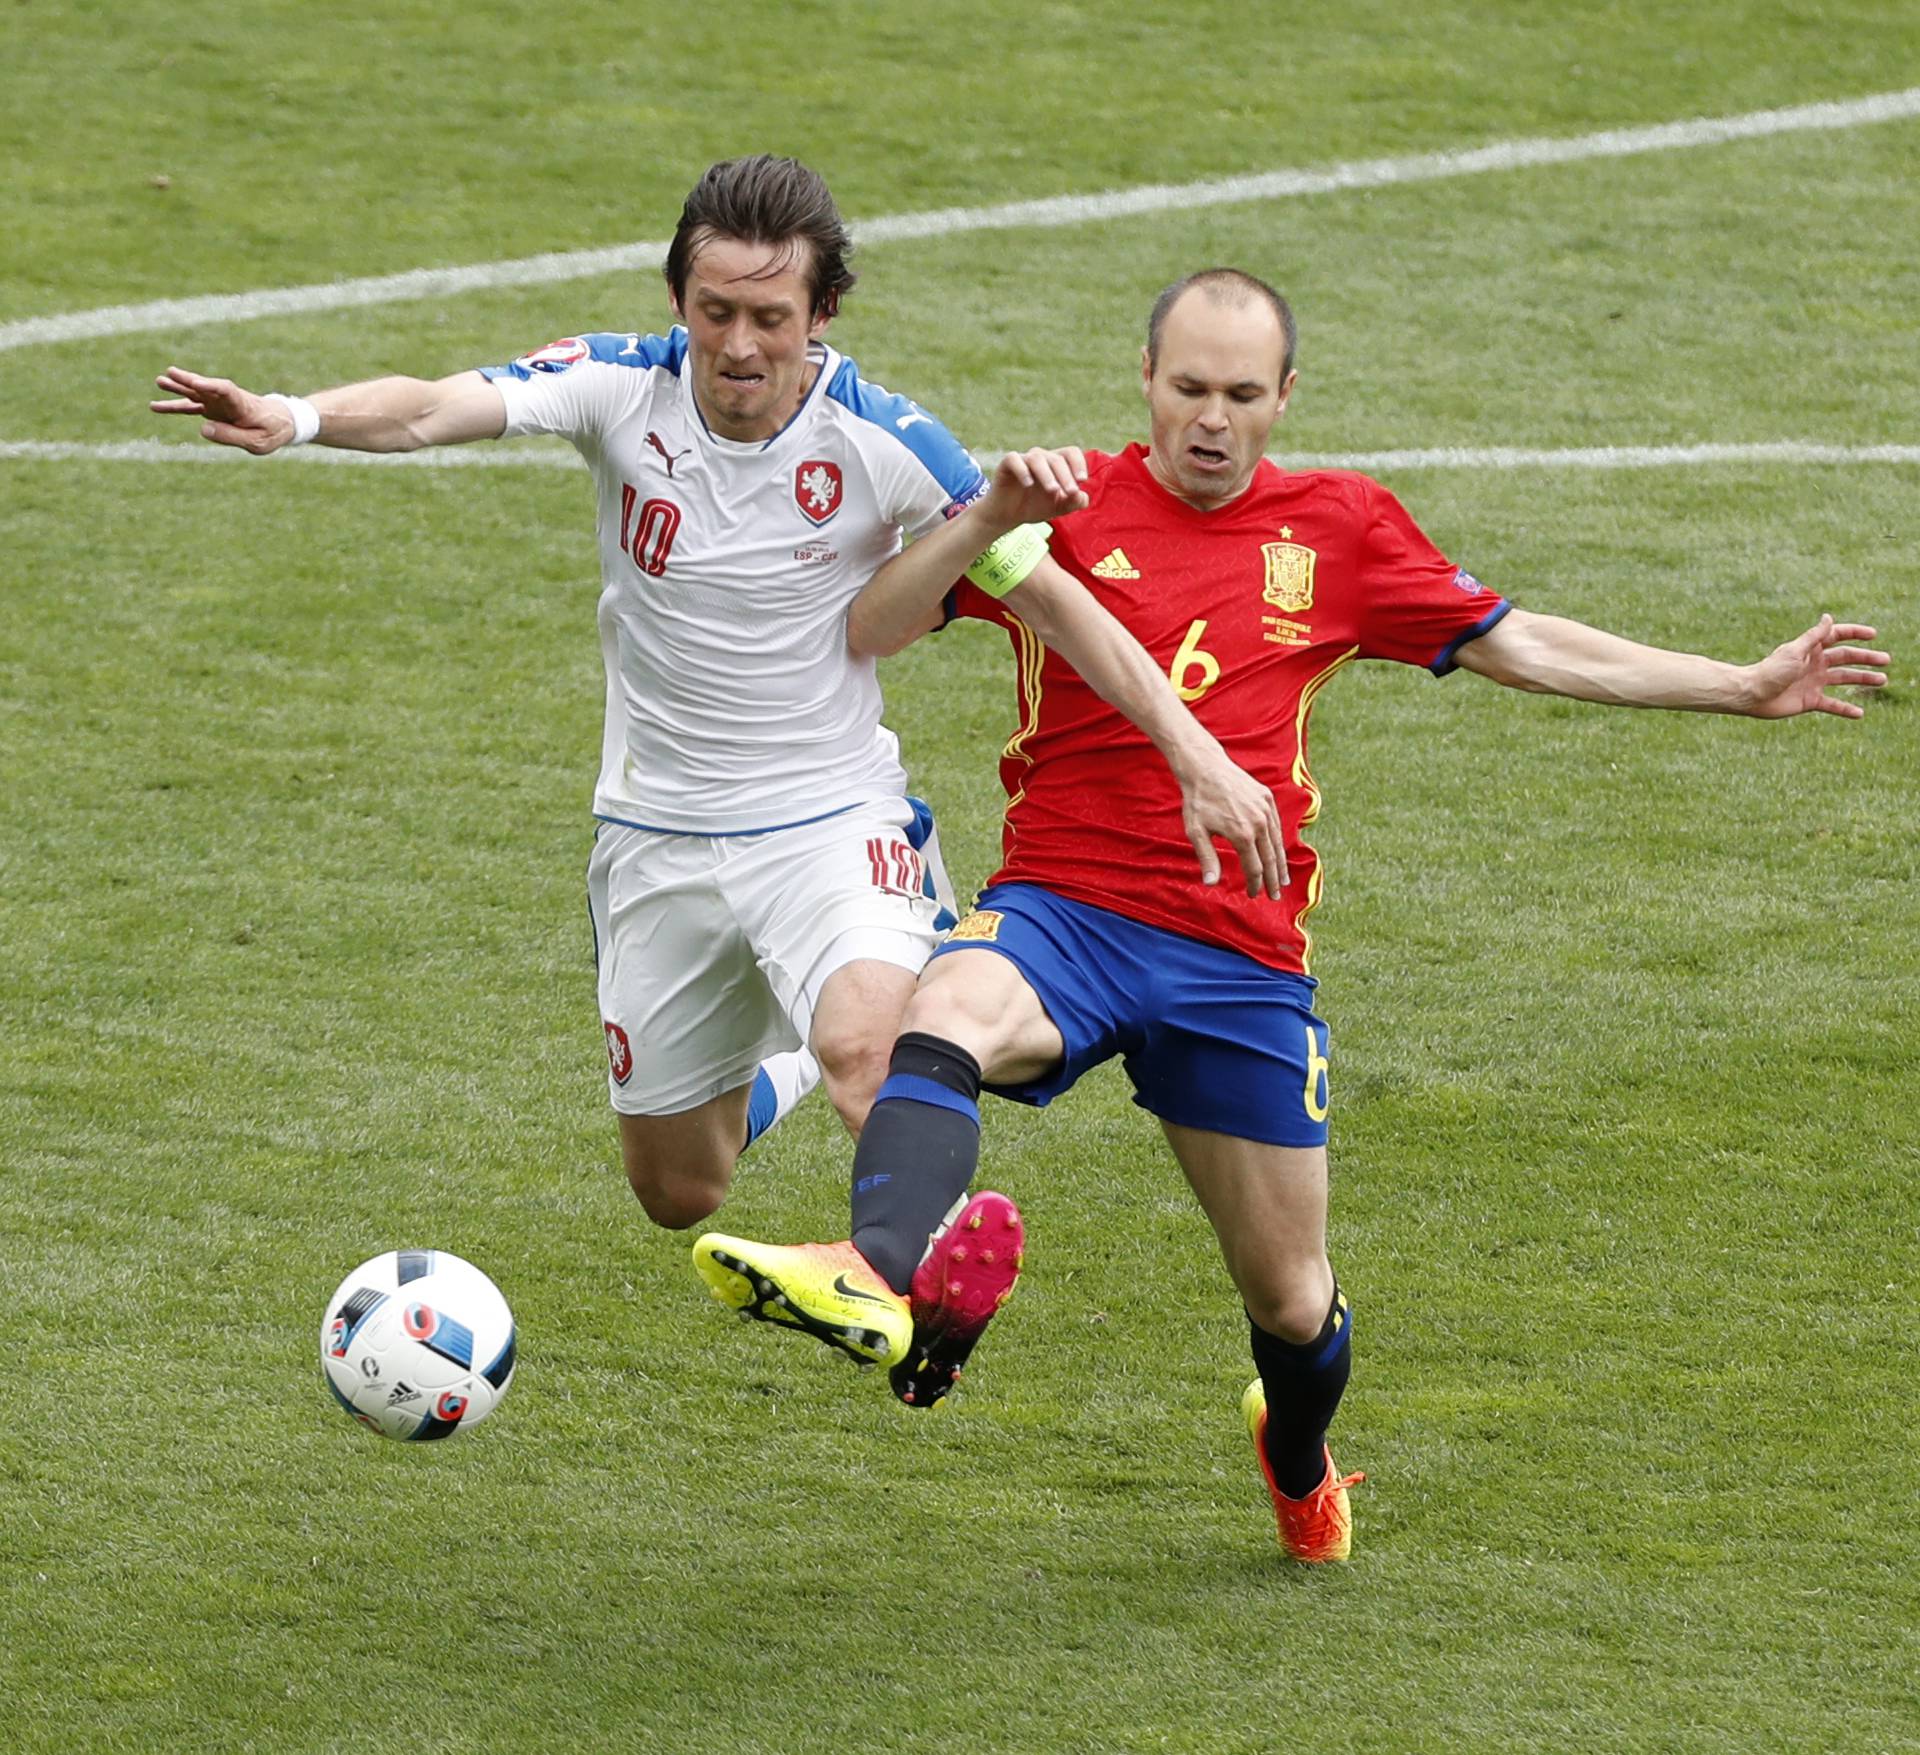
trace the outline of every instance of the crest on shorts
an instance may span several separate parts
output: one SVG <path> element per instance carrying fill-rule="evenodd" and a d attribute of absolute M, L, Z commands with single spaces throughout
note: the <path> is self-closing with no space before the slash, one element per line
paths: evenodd
<path fill-rule="evenodd" d="M 624 1086 L 633 1071 L 633 1058 L 629 1040 L 623 1028 L 612 1021 L 604 1021 L 604 1026 L 611 1073 L 616 1084 Z"/>
<path fill-rule="evenodd" d="M 824 460 L 809 460 L 796 465 L 794 477 L 794 498 L 801 512 L 815 525 L 824 524 L 839 510 L 843 495 L 843 479 L 839 464 Z"/>
<path fill-rule="evenodd" d="M 1314 549 L 1288 540 L 1263 544 L 1262 551 L 1265 561 L 1264 600 L 1283 611 L 1296 614 L 1312 607 L 1316 553 Z"/>
<path fill-rule="evenodd" d="M 991 910 L 974 910 L 959 921 L 950 932 L 946 942 L 979 941 L 996 941 L 1005 915 L 1000 912 Z"/>

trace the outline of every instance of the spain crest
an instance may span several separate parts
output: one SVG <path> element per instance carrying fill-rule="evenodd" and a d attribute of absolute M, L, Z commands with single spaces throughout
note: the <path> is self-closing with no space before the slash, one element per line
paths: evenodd
<path fill-rule="evenodd" d="M 1262 550 L 1265 561 L 1264 599 L 1282 611 L 1296 615 L 1312 607 L 1316 550 L 1290 541 L 1263 543 Z"/>
<path fill-rule="evenodd" d="M 838 511 L 842 500 L 843 482 L 840 467 L 831 461 L 809 460 L 796 465 L 794 477 L 794 497 L 800 511 L 815 525 L 823 525 Z"/>

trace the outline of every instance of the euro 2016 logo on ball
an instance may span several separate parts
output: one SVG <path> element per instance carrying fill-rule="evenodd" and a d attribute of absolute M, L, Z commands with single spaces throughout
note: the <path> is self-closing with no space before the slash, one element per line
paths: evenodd
<path fill-rule="evenodd" d="M 388 1437 L 418 1441 L 444 1438 L 486 1419 L 510 1386 L 516 1363 L 517 1341 L 514 1319 L 504 1297 L 484 1272 L 445 1250 L 398 1250 L 373 1258 L 349 1274 L 327 1305 L 321 1327 L 321 1364 L 330 1390 L 343 1409 L 362 1424 Z"/>

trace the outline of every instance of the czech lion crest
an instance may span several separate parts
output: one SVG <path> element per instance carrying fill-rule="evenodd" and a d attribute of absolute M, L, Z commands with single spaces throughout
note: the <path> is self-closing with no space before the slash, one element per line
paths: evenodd
<path fill-rule="evenodd" d="M 840 467 L 829 460 L 808 460 L 797 465 L 794 476 L 794 497 L 799 510 L 815 525 L 824 524 L 838 511 L 843 497 L 843 481 Z"/>

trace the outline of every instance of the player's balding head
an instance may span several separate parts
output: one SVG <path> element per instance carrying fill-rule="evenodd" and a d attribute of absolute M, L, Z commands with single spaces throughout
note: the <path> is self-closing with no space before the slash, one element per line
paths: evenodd
<path fill-rule="evenodd" d="M 1142 356 L 1142 389 L 1150 411 L 1151 440 L 1146 466 L 1169 492 L 1202 510 L 1225 504 L 1245 491 L 1262 460 L 1274 426 L 1284 412 L 1294 383 L 1292 317 L 1285 302 L 1267 283 L 1236 269 L 1209 269 L 1168 286 L 1155 303 Z"/>
<path fill-rule="evenodd" d="M 724 160 L 710 167 L 688 195 L 663 268 L 677 308 L 683 306 L 694 256 L 717 237 L 758 245 L 785 246 L 792 254 L 778 259 L 775 267 L 802 266 L 807 275 L 813 316 L 832 317 L 857 277 L 847 262 L 852 250 L 852 238 L 822 177 L 799 160 L 767 154 Z"/>
<path fill-rule="evenodd" d="M 1238 269 L 1217 267 L 1190 274 L 1166 287 L 1155 300 L 1149 319 L 1146 350 L 1148 372 L 1156 371 L 1167 323 L 1178 306 L 1184 318 L 1194 314 L 1192 305 L 1202 302 L 1228 310 L 1256 312 L 1263 308 L 1271 315 L 1279 358 L 1278 382 L 1284 384 L 1293 371 L 1296 342 L 1295 318 L 1286 300 L 1267 282 Z"/>

